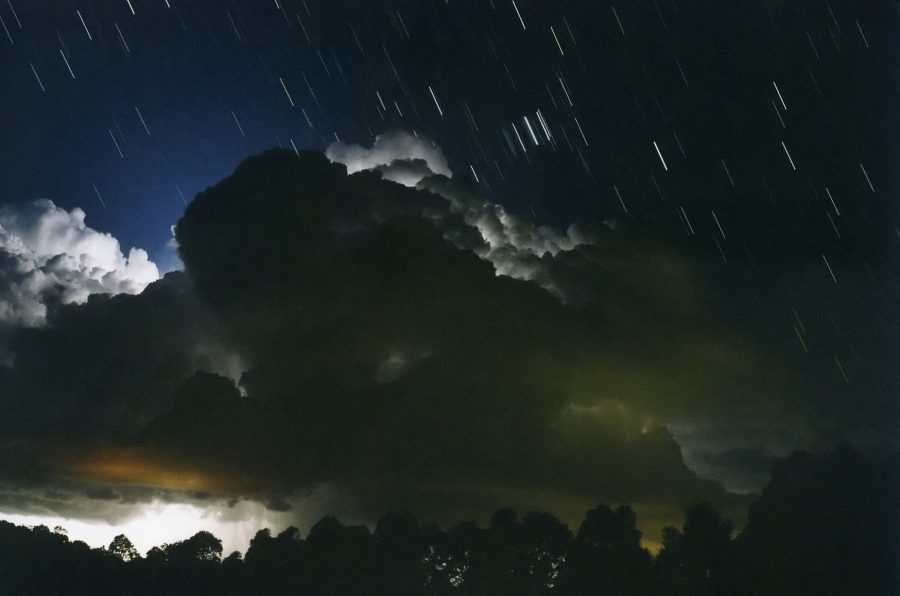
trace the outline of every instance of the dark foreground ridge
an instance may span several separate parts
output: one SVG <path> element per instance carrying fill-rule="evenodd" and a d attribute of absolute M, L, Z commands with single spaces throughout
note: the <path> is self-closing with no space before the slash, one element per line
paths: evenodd
<path fill-rule="evenodd" d="M 122 534 L 106 548 L 91 549 L 81 541 L 70 542 L 62 529 L 27 528 L 0 521 L 0 594 L 19 594 L 599 594 L 608 595 L 815 594 L 900 594 L 900 538 L 897 505 L 900 500 L 900 467 L 896 460 L 879 467 L 848 447 L 841 447 L 822 461 L 800 451 L 776 465 L 770 483 L 750 509 L 748 525 L 734 539 L 732 524 L 705 502 L 686 507 L 683 528 L 665 528 L 663 547 L 655 558 L 641 546 L 634 513 L 628 505 L 613 509 L 603 504 L 589 511 L 575 534 L 549 513 L 530 512 L 520 519 L 510 508 L 497 511 L 486 529 L 466 521 L 447 531 L 432 525 L 419 526 L 411 513 L 387 513 L 372 532 L 364 526 L 346 527 L 333 517 L 322 518 L 303 539 L 295 527 L 273 536 L 268 529 L 258 531 L 245 555 L 235 552 L 222 559 L 222 541 L 202 531 L 187 540 L 152 548 L 143 558 Z"/>

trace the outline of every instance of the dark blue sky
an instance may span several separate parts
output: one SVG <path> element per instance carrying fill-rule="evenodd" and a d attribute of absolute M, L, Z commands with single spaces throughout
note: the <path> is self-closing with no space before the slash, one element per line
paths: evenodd
<path fill-rule="evenodd" d="M 186 199 L 230 173 L 240 160 L 271 146 L 323 149 L 336 138 L 370 144 L 372 134 L 399 127 L 431 136 L 446 150 L 455 173 L 471 177 L 471 164 L 489 195 L 513 209 L 554 225 L 622 216 L 689 237 L 703 250 L 718 252 L 713 210 L 723 226 L 743 231 L 721 246 L 725 253 L 813 251 L 832 231 L 822 203 L 826 186 L 847 205 L 845 237 L 891 236 L 897 219 L 869 190 L 860 163 L 877 186 L 896 189 L 896 76 L 896 13 L 857 2 L 742 3 L 710 9 L 705 3 L 668 0 L 617 5 L 572 1 L 367 2 L 305 0 L 185 2 L 179 0 L 39 1 L 0 5 L 3 23 L 0 100 L 0 188 L 5 202 L 47 197 L 66 207 L 82 206 L 90 224 L 165 261 L 168 226 L 179 217 Z M 799 169 L 792 170 L 781 144 L 783 140 Z M 665 171 L 653 146 L 654 140 L 667 162 Z"/>

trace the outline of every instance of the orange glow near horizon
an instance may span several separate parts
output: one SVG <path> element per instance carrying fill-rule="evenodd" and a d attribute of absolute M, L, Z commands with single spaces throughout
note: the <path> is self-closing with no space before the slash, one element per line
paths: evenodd
<path fill-rule="evenodd" d="M 186 538 L 200 529 L 205 529 L 222 538 L 228 548 L 243 550 L 255 531 L 263 527 L 285 527 L 289 525 L 309 525 L 318 519 L 311 518 L 298 524 L 297 512 L 270 512 L 261 502 L 241 500 L 237 510 L 225 506 L 227 500 L 240 494 L 251 484 L 259 490 L 259 481 L 180 462 L 170 453 L 160 453 L 134 447 L 118 448 L 91 446 L 64 450 L 57 444 L 32 445 L 29 453 L 43 463 L 52 465 L 59 476 L 99 486 L 129 486 L 174 491 L 169 502 L 155 500 L 149 503 L 129 505 L 118 522 L 59 517 L 49 513 L 43 516 L 0 511 L 0 517 L 19 524 L 61 526 L 69 530 L 70 536 L 96 546 L 107 545 L 115 534 L 124 533 L 141 549 Z M 518 495 L 511 492 L 506 499 L 518 512 L 536 509 L 551 511 L 576 533 L 584 511 L 596 505 L 594 501 L 580 496 L 550 493 Z M 662 528 L 668 525 L 681 526 L 681 507 L 637 502 L 631 504 L 637 513 L 642 546 L 655 554 L 661 547 Z M 334 501 L 325 494 L 301 505 L 300 511 L 317 516 L 328 514 L 341 516 L 342 511 L 333 511 Z M 213 499 L 205 503 L 195 501 L 188 493 L 208 493 Z M 449 527 L 467 517 L 463 515 L 460 519 L 443 521 Z"/>
<path fill-rule="evenodd" d="M 173 462 L 163 458 L 156 458 L 139 449 L 101 449 L 90 450 L 83 454 L 63 460 L 63 473 L 85 481 L 106 484 L 116 484 L 142 486 L 164 489 L 201 492 L 228 492 L 234 483 L 224 477 L 196 467 Z"/>

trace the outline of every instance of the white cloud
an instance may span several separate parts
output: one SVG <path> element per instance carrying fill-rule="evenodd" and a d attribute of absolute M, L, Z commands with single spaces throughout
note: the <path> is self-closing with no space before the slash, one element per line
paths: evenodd
<path fill-rule="evenodd" d="M 118 240 L 110 234 L 96 231 L 84 224 L 85 214 L 79 207 L 67 212 L 46 198 L 26 203 L 0 204 L 0 323 L 27 326 L 39 326 L 46 320 L 47 306 L 52 302 L 67 303 L 84 303 L 91 294 L 140 293 L 147 285 L 159 278 L 159 271 L 144 249 L 132 248 L 126 257 L 122 252 Z"/>
<path fill-rule="evenodd" d="M 590 244 L 594 241 L 572 224 L 563 235 L 548 226 L 541 226 L 509 213 L 502 205 L 492 203 L 480 195 L 464 189 L 450 180 L 435 177 L 422 180 L 417 186 L 438 194 L 449 200 L 452 211 L 461 215 L 466 223 L 478 229 L 482 237 L 488 246 L 486 257 L 498 264 L 495 259 L 506 260 L 513 256 L 523 256 L 541 257 L 547 254 L 554 256 L 561 251 L 568 251 L 582 244 Z M 502 270 L 498 268 L 499 272 L 516 277 L 521 277 Z"/>
<path fill-rule="evenodd" d="M 332 161 L 346 165 L 349 174 L 364 170 L 376 169 L 380 166 L 389 166 L 396 160 L 423 160 L 432 173 L 441 174 L 448 177 L 452 176 L 446 158 L 440 148 L 434 143 L 421 137 L 411 135 L 403 131 L 390 131 L 376 136 L 373 146 L 368 149 L 360 145 L 335 142 L 326 149 L 326 156 Z M 415 176 L 405 176 L 400 180 L 394 180 L 408 186 L 414 186 L 418 179 L 412 181 Z"/>
<path fill-rule="evenodd" d="M 594 243 L 594 239 L 573 225 L 563 235 L 548 226 L 541 226 L 511 214 L 502 206 L 450 179 L 452 175 L 440 147 L 431 142 L 402 131 L 392 131 L 377 136 L 372 149 L 337 142 L 328 147 L 326 154 L 330 160 L 344 164 L 350 174 L 364 170 L 379 170 L 386 179 L 411 187 L 428 190 L 447 199 L 452 212 L 461 215 L 466 223 L 478 230 L 485 244 L 479 247 L 467 246 L 482 258 L 491 262 L 498 274 L 520 279 L 534 281 L 564 300 L 566 296 L 551 282 L 540 259 L 546 255 L 555 256 L 561 251 L 569 251 L 581 245 Z"/>

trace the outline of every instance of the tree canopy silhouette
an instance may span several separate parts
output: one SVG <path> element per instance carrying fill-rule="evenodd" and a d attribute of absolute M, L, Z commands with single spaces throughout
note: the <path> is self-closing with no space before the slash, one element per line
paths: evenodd
<path fill-rule="evenodd" d="M 119 534 L 113 539 L 107 549 L 111 554 L 126 562 L 139 558 L 140 558 L 140 554 L 128 537 L 123 534 Z"/>
<path fill-rule="evenodd" d="M 655 557 L 642 546 L 634 511 L 625 504 L 614 508 L 602 503 L 587 512 L 575 535 L 549 512 L 528 512 L 521 518 L 509 508 L 496 511 L 486 528 L 467 521 L 445 530 L 433 525 L 420 525 L 410 512 L 387 512 L 373 527 L 348 526 L 326 515 L 304 536 L 293 526 L 273 536 L 269 528 L 258 531 L 244 555 L 236 551 L 223 559 L 222 541 L 204 530 L 184 540 L 151 548 L 143 558 L 126 535 L 117 535 L 106 548 L 92 548 L 44 526 L 27 528 L 0 521 L 0 594 L 205 594 L 542 595 L 730 595 L 897 594 L 900 584 L 898 573 L 898 490 L 900 463 L 877 466 L 849 447 L 843 445 L 823 460 L 799 451 L 776 465 L 770 483 L 750 509 L 748 525 L 734 538 L 734 526 L 706 502 L 686 507 L 682 528 L 665 528 L 661 550 Z"/>

